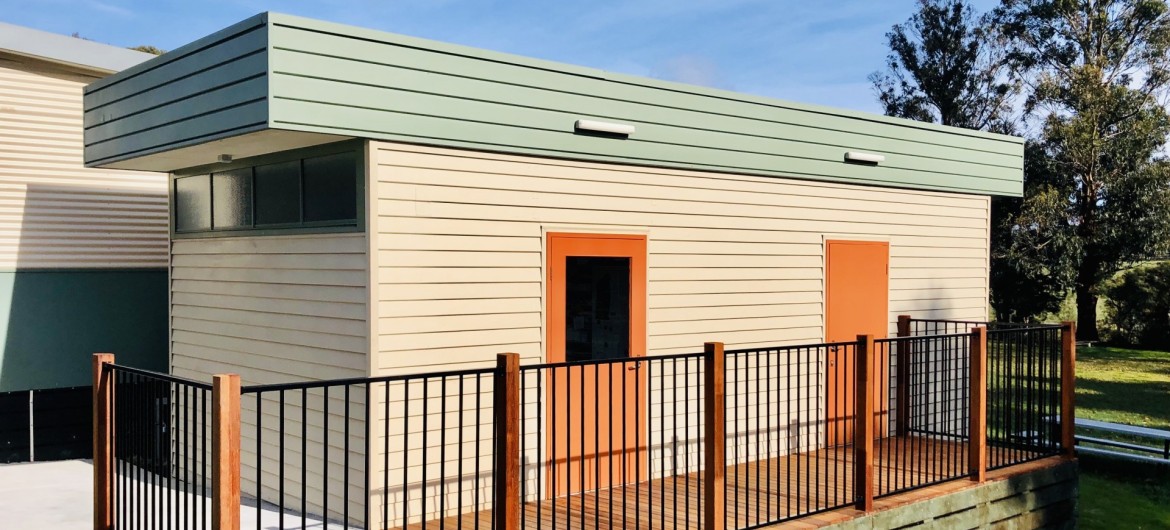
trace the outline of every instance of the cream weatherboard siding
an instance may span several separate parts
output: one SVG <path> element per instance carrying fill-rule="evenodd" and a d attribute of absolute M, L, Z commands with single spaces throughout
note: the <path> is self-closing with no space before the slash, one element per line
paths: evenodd
<path fill-rule="evenodd" d="M 171 366 L 174 375 L 207 382 L 216 373 L 238 373 L 244 385 L 263 384 L 366 376 L 368 371 L 367 256 L 365 234 L 325 234 L 313 235 L 180 239 L 173 241 L 171 300 Z M 303 396 L 300 390 L 285 392 L 285 503 L 300 508 L 302 396 L 307 404 L 307 503 L 310 513 L 320 513 L 324 466 L 329 465 L 329 511 L 338 518 L 342 506 L 344 439 L 344 389 L 338 388 L 330 392 L 328 460 L 322 460 L 323 396 L 319 388 Z M 262 410 L 264 499 L 278 500 L 279 445 L 279 393 L 265 393 Z M 351 513 L 361 514 L 365 396 L 359 387 L 350 395 L 350 471 Z M 256 496 L 256 397 L 248 394 L 242 400 L 242 468 L 244 497 Z"/>
<path fill-rule="evenodd" d="M 518 352 L 526 365 L 543 361 L 544 233 L 560 231 L 648 234 L 648 355 L 698 352 L 705 341 L 722 341 L 730 348 L 821 342 L 824 335 L 824 239 L 874 239 L 890 242 L 890 333 L 894 332 L 898 313 L 925 318 L 985 319 L 988 309 L 988 197 L 569 161 L 374 142 L 372 191 L 378 199 L 370 221 L 376 242 L 378 339 L 372 366 L 377 374 L 488 367 L 498 352 Z M 803 422 L 824 415 L 824 360 L 805 360 L 792 363 L 808 384 L 799 390 L 800 401 L 773 405 L 773 413 L 762 421 L 776 433 L 767 450 L 774 455 L 815 445 L 822 435 L 815 427 L 789 432 L 798 412 Z M 651 476 L 696 469 L 701 460 L 698 446 L 699 390 L 692 375 L 690 430 L 669 422 L 650 425 Z M 676 403 L 673 373 L 670 366 L 650 375 L 649 408 L 656 410 L 661 402 Z M 755 401 L 728 402 L 744 408 L 743 428 L 730 427 L 732 441 L 755 453 L 745 418 Z M 526 493 L 541 491 L 538 465 L 525 468 Z M 536 462 L 539 437 L 526 426 L 527 460 Z M 775 388 L 788 378 L 784 368 L 774 366 L 767 372 Z M 541 411 L 530 405 L 523 413 L 536 425 Z M 391 467 L 391 482 L 402 480 L 400 468 Z"/>
<path fill-rule="evenodd" d="M 58 69 L 42 62 L 0 54 L 0 269 L 165 268 L 167 261 L 167 176 L 157 173 L 83 168 L 82 89 L 98 77 Z"/>
<path fill-rule="evenodd" d="M 114 351 L 120 363 L 159 371 L 166 371 L 166 269 L 168 258 L 167 175 L 159 173 L 84 168 L 83 161 L 82 94 L 84 86 L 105 73 L 76 67 L 69 68 L 0 50 L 0 329 L 6 330 L 0 349 L 0 392 L 88 385 L 92 382 L 90 357 L 94 351 Z"/>
<path fill-rule="evenodd" d="M 705 341 L 723 341 L 729 348 L 823 341 L 823 240 L 828 239 L 876 239 L 890 242 L 890 332 L 894 332 L 898 313 L 923 318 L 985 319 L 988 311 L 988 197 L 619 166 L 382 143 L 377 145 L 377 217 L 370 222 L 377 231 L 379 282 L 376 293 L 379 306 L 377 370 L 453 369 L 484 365 L 495 352 L 516 351 L 529 363 L 542 360 L 543 233 L 552 231 L 647 233 L 648 237 L 648 355 L 699 351 Z"/>

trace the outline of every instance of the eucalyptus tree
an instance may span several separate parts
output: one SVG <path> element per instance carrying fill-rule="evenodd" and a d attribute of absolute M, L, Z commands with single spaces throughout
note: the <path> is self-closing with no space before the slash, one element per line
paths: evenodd
<path fill-rule="evenodd" d="M 1029 191 L 1021 208 L 1037 213 L 1037 222 L 1047 228 L 1056 251 L 1044 265 L 1051 268 L 1068 267 L 1074 283 L 1080 336 L 1097 339 L 1097 304 L 1102 283 L 1130 262 L 1165 252 L 1170 223 L 1170 175 L 1161 153 L 1170 132 L 1170 122 L 1163 99 L 1170 85 L 1170 13 L 1164 0 L 1004 0 L 994 13 L 996 23 L 1007 40 L 1009 62 L 1026 82 L 1026 111 L 1043 125 L 1029 164 L 1042 170 L 1030 173 Z M 1037 225 L 1017 225 L 1026 230 Z"/>

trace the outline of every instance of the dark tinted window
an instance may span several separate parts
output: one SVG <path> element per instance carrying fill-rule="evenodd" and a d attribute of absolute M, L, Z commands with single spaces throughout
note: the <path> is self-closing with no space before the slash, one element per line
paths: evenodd
<path fill-rule="evenodd" d="M 224 172 L 213 173 L 212 179 L 213 228 L 219 229 L 248 228 L 252 226 L 252 168 L 243 168 Z"/>
<path fill-rule="evenodd" d="M 357 179 L 356 154 L 350 152 L 303 159 L 304 214 L 304 222 L 355 220 L 357 216 Z"/>
<path fill-rule="evenodd" d="M 179 178 L 175 180 L 174 186 L 175 206 L 175 225 L 177 231 L 211 230 L 211 191 L 209 174 Z"/>
<path fill-rule="evenodd" d="M 300 222 L 301 195 L 300 182 L 300 160 L 255 167 L 255 224 L 258 226 L 296 223 Z"/>
<path fill-rule="evenodd" d="M 583 257 L 569 256 L 566 263 L 565 326 L 565 349 L 567 361 L 578 361 L 623 358 L 629 357 L 630 333 L 630 259 L 622 257 Z"/>

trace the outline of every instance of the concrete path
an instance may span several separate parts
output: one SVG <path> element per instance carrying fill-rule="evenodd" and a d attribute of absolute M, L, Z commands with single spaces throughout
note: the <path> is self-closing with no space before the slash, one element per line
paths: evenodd
<path fill-rule="evenodd" d="M 92 530 L 92 463 L 86 459 L 70 461 L 0 465 L 0 530 Z M 333 522 L 326 526 L 319 520 L 309 519 L 302 528 L 300 516 L 286 512 L 284 526 L 280 524 L 279 510 L 266 508 L 258 511 L 255 507 L 241 507 L 241 525 L 243 529 L 281 530 L 302 529 L 340 529 L 344 527 Z M 192 504 L 208 500 L 200 495 Z"/>
<path fill-rule="evenodd" d="M 15 530 L 53 529 L 68 530 L 92 530 L 92 466 L 89 461 L 73 460 L 57 462 L 0 465 L 0 527 Z"/>

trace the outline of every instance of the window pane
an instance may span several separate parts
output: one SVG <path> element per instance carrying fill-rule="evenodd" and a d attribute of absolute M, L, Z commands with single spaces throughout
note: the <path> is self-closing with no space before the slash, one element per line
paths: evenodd
<path fill-rule="evenodd" d="M 175 219 L 175 231 L 194 231 L 211 229 L 211 199 L 210 174 L 189 177 L 177 178 L 174 185 Z"/>
<path fill-rule="evenodd" d="M 257 226 L 296 223 L 300 222 L 300 160 L 255 167 L 255 220 Z"/>
<path fill-rule="evenodd" d="M 357 180 L 356 153 L 350 152 L 305 159 L 303 163 L 304 179 L 304 222 L 348 220 L 356 220 Z"/>
<path fill-rule="evenodd" d="M 252 197 L 251 168 L 244 168 L 235 170 L 213 174 L 212 188 L 213 192 L 213 229 L 219 229 L 243 228 L 252 226 Z"/>
<path fill-rule="evenodd" d="M 625 358 L 629 356 L 630 322 L 630 259 L 610 257 L 567 257 L 566 278 L 565 318 L 566 342 L 565 349 L 567 361 L 580 361 Z"/>

